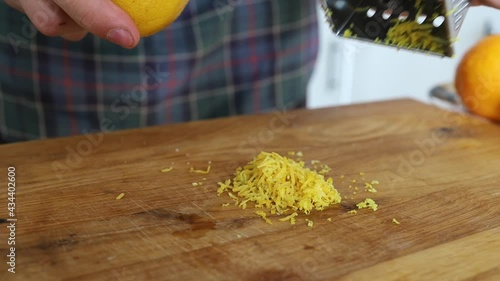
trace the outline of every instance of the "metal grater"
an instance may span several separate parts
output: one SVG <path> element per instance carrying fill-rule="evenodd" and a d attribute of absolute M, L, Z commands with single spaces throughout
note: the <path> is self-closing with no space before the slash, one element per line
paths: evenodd
<path fill-rule="evenodd" d="M 456 40 L 469 6 L 469 0 L 344 0 L 321 0 L 323 8 L 333 31 L 337 35 L 386 45 L 402 49 L 408 49 L 441 56 L 453 57 L 454 51 L 453 45 Z"/>

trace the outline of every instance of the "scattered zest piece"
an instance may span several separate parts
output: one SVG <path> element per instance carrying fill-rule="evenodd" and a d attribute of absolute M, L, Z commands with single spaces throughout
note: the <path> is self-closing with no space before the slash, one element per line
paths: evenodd
<path fill-rule="evenodd" d="M 116 200 L 118 200 L 122 199 L 125 195 L 125 193 L 123 193 L 119 194 L 116 198 Z"/>
<path fill-rule="evenodd" d="M 300 151 L 299 151 L 296 153 L 297 157 L 303 157 L 303 153 Z"/>
<path fill-rule="evenodd" d="M 165 168 L 161 170 L 162 173 L 166 173 L 172 171 L 173 167 L 167 167 L 169 168 Z"/>
<path fill-rule="evenodd" d="M 222 207 L 226 207 L 230 205 L 230 203 L 226 203 L 222 204 Z"/>
<path fill-rule="evenodd" d="M 356 183 L 356 180 L 354 179 L 350 182 L 355 183 Z"/>
<path fill-rule="evenodd" d="M 365 183 L 366 191 L 373 193 L 376 193 L 377 191 L 373 186 L 373 185 L 369 183 Z"/>
<path fill-rule="evenodd" d="M 329 166 L 325 164 L 326 165 L 323 165 L 321 170 L 318 173 L 323 175 L 331 171 L 332 170 Z"/>
<path fill-rule="evenodd" d="M 332 220 L 332 218 L 328 218 L 327 221 L 331 222 Z"/>
<path fill-rule="evenodd" d="M 206 170 L 197 170 L 193 168 L 195 167 L 191 167 L 189 172 L 192 173 L 207 174 L 210 172 L 211 166 L 212 165 L 208 165 L 208 166 Z"/>
<path fill-rule="evenodd" d="M 295 152 L 294 151 L 290 151 L 289 153 L 288 151 L 288 155 L 293 156 L 295 155 Z"/>
<path fill-rule="evenodd" d="M 373 185 L 378 185 L 379 183 L 380 182 L 376 180 L 372 180 L 371 183 Z"/>
<path fill-rule="evenodd" d="M 370 198 L 366 198 L 364 201 L 357 204 L 355 205 L 359 208 L 358 209 L 366 208 L 373 209 L 371 210 L 376 211 L 378 209 L 378 205 L 374 200 Z"/>
<path fill-rule="evenodd" d="M 193 182 L 192 185 L 193 186 L 198 186 L 198 183 L 197 182 Z"/>
<path fill-rule="evenodd" d="M 320 164 L 320 161 L 318 160 L 311 160 L 310 164 L 311 162 L 311 165 Z"/>
<path fill-rule="evenodd" d="M 312 220 L 306 219 L 307 225 L 309 227 L 313 227 L 314 223 Z"/>
<path fill-rule="evenodd" d="M 392 221 L 394 224 L 399 225 L 400 225 L 400 222 L 395 218 L 393 218 Z"/>
<path fill-rule="evenodd" d="M 295 217 L 299 215 L 295 212 L 283 218 L 282 218 L 278 220 L 282 222 L 286 221 L 290 221 L 290 224 L 294 225 L 296 222 L 296 221 Z"/>
<path fill-rule="evenodd" d="M 363 172 L 359 172 L 360 177 L 361 176 L 364 176 L 366 174 Z"/>
<path fill-rule="evenodd" d="M 263 211 L 256 211 L 255 213 L 260 216 L 262 217 L 262 220 L 263 218 L 266 222 L 267 223 L 272 225 L 273 224 L 271 220 L 268 219 L 266 213 Z"/>
<path fill-rule="evenodd" d="M 347 213 L 355 215 L 356 213 L 357 215 L 357 210 L 353 210 L 355 209 L 352 210 L 347 212 Z"/>

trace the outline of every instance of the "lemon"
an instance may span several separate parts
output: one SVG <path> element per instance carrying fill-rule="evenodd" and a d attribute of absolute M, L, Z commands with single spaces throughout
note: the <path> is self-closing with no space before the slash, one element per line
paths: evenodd
<path fill-rule="evenodd" d="M 142 37 L 150 36 L 158 32 L 176 20 L 187 4 L 189 0 L 112 0 L 115 4 L 125 11 L 132 19 L 138 28 Z"/>
<path fill-rule="evenodd" d="M 461 60 L 457 68 L 455 79 L 455 86 L 464 104 L 469 111 L 483 117 L 496 121 L 500 121 L 500 35 L 492 35 L 483 39 L 470 49 Z"/>

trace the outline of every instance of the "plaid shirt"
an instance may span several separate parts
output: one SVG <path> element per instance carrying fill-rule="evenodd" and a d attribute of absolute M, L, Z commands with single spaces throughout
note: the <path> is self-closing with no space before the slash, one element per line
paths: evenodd
<path fill-rule="evenodd" d="M 122 129 L 267 111 L 276 108 L 295 108 L 305 105 L 306 87 L 317 55 L 318 39 L 315 0 L 191 0 L 177 21 L 158 34 L 143 39 L 137 48 L 127 50 L 90 35 L 79 42 L 69 42 L 59 38 L 49 38 L 37 32 L 26 16 L 0 3 L 0 141 L 7 142 L 71 135 L 106 129 Z"/>

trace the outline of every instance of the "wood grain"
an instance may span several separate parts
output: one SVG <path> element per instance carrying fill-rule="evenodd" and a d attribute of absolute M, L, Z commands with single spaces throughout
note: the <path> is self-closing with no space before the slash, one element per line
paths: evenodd
<path fill-rule="evenodd" d="M 99 135 L 73 137 L 0 146 L 1 170 L 6 172 L 8 166 L 15 166 L 17 187 L 16 274 L 7 273 L 6 208 L 1 207 L 0 219 L 0 280 L 319 280 L 500 280 L 500 127 L 482 120 L 449 112 L 408 100 L 393 101 L 334 108 L 271 113 L 125 131 Z M 220 206 L 231 201 L 227 196 L 216 197 L 217 182 L 230 178 L 235 168 L 246 163 L 259 151 L 274 151 L 286 155 L 288 151 L 303 151 L 305 160 L 318 160 L 331 166 L 335 185 L 346 198 L 341 204 L 307 216 L 300 216 L 296 225 L 276 222 L 270 226 L 254 214 L 254 210 Z M 379 202 L 379 211 L 363 210 L 354 215 L 346 213 L 367 196 Z M 380 182 L 377 193 L 363 192 L 362 183 L 375 179 Z M 189 168 L 205 169 L 210 161 L 212 169 L 208 175 L 189 173 Z M 0 203 L 6 207 L 7 192 L 0 192 Z M 306 227 L 305 217 L 314 220 L 314 228 Z M 160 168 L 175 167 L 170 173 L 161 173 Z M 1 186 L 6 186 L 6 176 L 0 176 Z M 392 222 L 393 217 L 402 222 L 398 226 Z M 120 200 L 114 199 L 121 193 L 126 195 Z M 204 185 L 192 186 L 194 181 Z M 355 195 L 354 185 L 360 188 Z"/>

